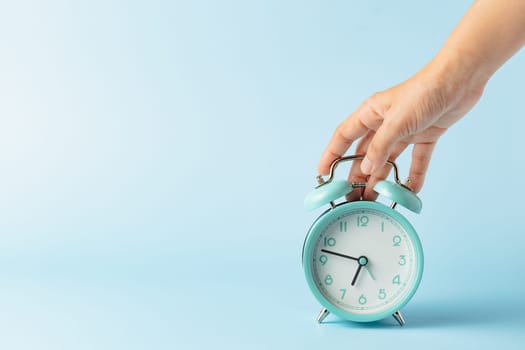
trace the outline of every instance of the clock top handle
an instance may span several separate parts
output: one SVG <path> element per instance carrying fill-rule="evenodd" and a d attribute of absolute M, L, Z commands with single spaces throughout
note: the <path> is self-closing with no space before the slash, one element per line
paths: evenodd
<path fill-rule="evenodd" d="M 342 197 L 349 193 L 356 187 L 366 187 L 368 183 L 349 183 L 345 180 L 334 180 L 335 170 L 339 164 L 343 162 L 360 160 L 364 159 L 364 155 L 352 155 L 339 158 L 332 162 L 327 180 L 323 179 L 322 175 L 317 175 L 318 186 L 305 197 L 304 204 L 305 209 L 312 210 L 329 203 L 334 206 L 333 201 L 338 198 Z M 388 160 L 387 162 L 394 170 L 394 182 L 383 180 L 375 184 L 374 190 L 384 196 L 414 212 L 419 213 L 422 208 L 422 203 L 418 196 L 407 186 L 400 182 L 398 167 L 395 162 Z M 392 207 L 396 207 L 393 203 Z"/>
<path fill-rule="evenodd" d="M 355 161 L 364 159 L 364 155 L 352 155 L 338 158 L 333 161 L 330 167 L 329 176 L 327 180 L 324 180 L 321 175 L 316 176 L 319 183 L 318 187 L 322 186 L 323 184 L 331 182 L 333 180 L 336 168 L 341 163 L 349 161 Z M 387 160 L 387 164 L 393 168 L 394 174 L 394 179 L 396 183 L 400 185 L 405 187 L 410 190 L 407 186 L 403 185 L 401 181 L 400 181 L 398 168 L 395 162 Z M 355 183 L 356 187 L 365 187 L 366 183 L 360 185 Z"/>

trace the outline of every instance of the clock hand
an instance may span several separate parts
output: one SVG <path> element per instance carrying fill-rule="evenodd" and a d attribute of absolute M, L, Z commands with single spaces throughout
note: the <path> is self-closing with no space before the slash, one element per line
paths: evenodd
<path fill-rule="evenodd" d="M 351 283 L 352 286 L 354 286 L 358 276 L 362 268 L 368 264 L 368 260 L 365 256 L 361 256 L 358 260 L 359 265 L 358 267 Z"/>
<path fill-rule="evenodd" d="M 369 267 L 367 265 L 366 270 L 370 276 L 372 280 L 374 280 L 375 282 L 376 279 L 374 275 L 372 273 Z"/>
<path fill-rule="evenodd" d="M 352 280 L 351 285 L 354 286 L 358 276 L 363 266 L 367 266 L 368 260 L 365 256 L 362 256 L 358 258 L 347 255 L 340 253 L 328 250 L 323 248 L 321 251 L 322 252 L 353 260 L 358 262 L 359 265 L 354 276 Z M 369 271 L 370 275 L 371 275 L 373 280 L 375 280 L 375 279 Z"/>
<path fill-rule="evenodd" d="M 357 269 L 355 274 L 351 283 L 351 286 L 354 286 L 357 278 L 362 268 L 362 265 L 359 265 Z"/>
<path fill-rule="evenodd" d="M 343 254 L 336 252 L 324 249 L 321 249 L 322 252 L 338 256 L 349 259 L 357 261 L 359 261 L 359 258 L 357 258 Z"/>

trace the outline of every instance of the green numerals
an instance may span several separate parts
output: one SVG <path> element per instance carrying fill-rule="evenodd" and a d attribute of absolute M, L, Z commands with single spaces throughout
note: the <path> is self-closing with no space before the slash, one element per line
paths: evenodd
<path fill-rule="evenodd" d="M 325 255 L 321 255 L 319 258 L 319 263 L 320 261 L 321 265 L 325 265 L 328 260 L 328 257 Z"/>
<path fill-rule="evenodd" d="M 395 275 L 392 280 L 392 283 L 395 284 L 400 285 L 400 275 Z"/>
<path fill-rule="evenodd" d="M 328 246 L 332 247 L 336 245 L 336 241 L 335 238 L 331 237 L 324 237 L 324 246 L 326 247 Z"/>
<path fill-rule="evenodd" d="M 327 274 L 324 280 L 324 281 L 326 285 L 331 285 L 333 283 L 333 279 L 331 275 Z"/>
<path fill-rule="evenodd" d="M 346 294 L 346 289 L 340 289 L 341 294 L 342 292 L 341 299 L 342 300 L 343 300 Z"/>
<path fill-rule="evenodd" d="M 379 289 L 379 291 L 378 298 L 382 300 L 386 298 L 387 296 L 385 289 Z"/>
<path fill-rule="evenodd" d="M 399 258 L 400 258 L 398 262 L 399 265 L 404 266 L 406 263 L 406 259 L 405 255 L 400 255 Z"/>
<path fill-rule="evenodd" d="M 401 236 L 397 235 L 395 235 L 395 237 L 394 235 L 392 239 L 393 241 L 393 246 L 400 246 L 400 244 L 402 240 Z"/>
<path fill-rule="evenodd" d="M 347 232 L 347 222 L 345 221 L 340 221 L 339 224 L 339 231 L 342 232 Z"/>
<path fill-rule="evenodd" d="M 368 226 L 369 221 L 369 217 L 365 215 L 361 215 L 363 216 L 357 216 L 357 226 L 360 227 L 364 227 Z"/>
<path fill-rule="evenodd" d="M 367 300 L 367 299 L 364 294 L 361 294 L 358 300 L 359 304 L 362 305 L 366 304 Z"/>

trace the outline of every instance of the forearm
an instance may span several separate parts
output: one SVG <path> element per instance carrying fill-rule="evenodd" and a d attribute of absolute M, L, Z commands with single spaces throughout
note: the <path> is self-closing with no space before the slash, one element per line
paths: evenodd
<path fill-rule="evenodd" d="M 525 44 L 525 0 L 477 0 L 471 7 L 449 37 L 441 49 L 428 65 L 416 74 L 415 79 L 424 87 L 434 90 L 435 100 L 447 106 L 447 117 L 441 119 L 437 126 L 447 128 L 464 115 L 480 97 L 487 82 L 498 68 Z"/>
<path fill-rule="evenodd" d="M 384 164 L 389 159 L 395 159 L 410 144 L 414 144 L 410 174 L 411 186 L 417 191 L 421 188 L 434 146 L 441 135 L 472 108 L 479 99 L 486 83 L 498 68 L 525 44 L 525 0 L 477 0 L 471 7 L 436 56 L 423 69 L 407 80 L 391 88 L 375 94 L 367 100 L 342 123 L 338 126 L 319 164 L 320 174 L 327 174 L 333 160 L 344 155 L 354 141 L 359 140 L 355 152 L 366 154 L 359 168 L 353 167 L 349 176 L 350 181 L 362 182 L 364 178 L 370 184 L 365 192 L 354 192 L 354 198 L 363 198 L 374 201 L 377 196 L 373 190 L 373 183 L 385 177 Z"/>
<path fill-rule="evenodd" d="M 498 68 L 525 44 L 525 0 L 477 0 L 473 4 L 448 39 L 437 58 L 441 55 L 451 52 L 459 53 L 471 68 L 488 79 Z"/>

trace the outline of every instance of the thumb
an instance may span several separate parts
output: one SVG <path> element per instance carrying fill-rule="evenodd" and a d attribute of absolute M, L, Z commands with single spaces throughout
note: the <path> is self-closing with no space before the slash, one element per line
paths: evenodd
<path fill-rule="evenodd" d="M 369 175 L 384 166 L 392 151 L 395 144 L 404 137 L 407 129 L 403 124 L 386 119 L 376 132 L 369 145 L 365 156 L 361 164 L 361 170 L 364 174 Z"/>

